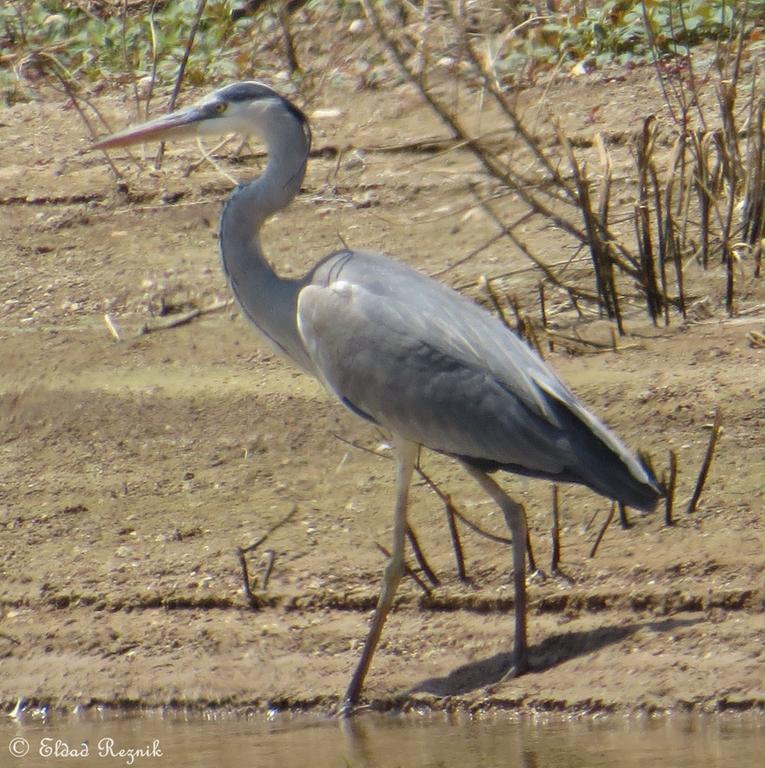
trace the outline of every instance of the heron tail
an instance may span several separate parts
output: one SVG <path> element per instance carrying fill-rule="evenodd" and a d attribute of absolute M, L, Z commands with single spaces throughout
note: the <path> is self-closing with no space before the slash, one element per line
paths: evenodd
<path fill-rule="evenodd" d="M 636 455 L 626 448 L 608 428 L 581 406 L 575 410 L 565 403 L 557 401 L 557 415 L 565 426 L 576 460 L 567 470 L 576 478 L 574 482 L 582 483 L 598 493 L 628 506 L 648 512 L 653 511 L 665 493 L 663 485 L 657 478 L 649 456 L 642 452 Z"/>
<path fill-rule="evenodd" d="M 567 453 L 571 458 L 556 471 L 532 468 L 518 464 L 461 455 L 455 457 L 485 472 L 503 471 L 560 482 L 581 484 L 604 496 L 636 509 L 648 512 L 653 511 L 666 491 L 657 478 L 648 455 L 644 453 L 636 455 L 629 451 L 610 430 L 580 404 L 575 401 L 567 403 L 557 398 L 551 398 L 548 402 L 555 414 L 560 430 L 569 446 Z"/>

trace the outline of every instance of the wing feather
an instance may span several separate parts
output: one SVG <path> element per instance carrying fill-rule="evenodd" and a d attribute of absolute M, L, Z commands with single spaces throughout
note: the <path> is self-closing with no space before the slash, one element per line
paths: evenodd
<path fill-rule="evenodd" d="M 390 296 L 381 296 L 362 285 L 340 280 L 326 286 L 311 284 L 301 290 L 298 301 L 299 329 L 309 355 L 326 386 L 347 406 L 406 438 L 442 452 L 518 465 L 536 471 L 559 473 L 572 457 L 554 410 L 549 407 L 545 392 L 523 368 L 507 366 L 497 373 L 487 366 L 487 339 L 479 333 L 461 336 L 442 314 L 429 315 Z M 455 316 L 462 317 L 465 307 L 462 299 L 452 308 Z M 510 332 L 506 333 L 511 345 L 522 344 Z M 442 302 L 457 298 L 450 292 L 445 292 Z M 481 324 L 485 323 L 484 313 L 479 309 Z M 464 302 L 472 311 L 474 304 Z"/>
<path fill-rule="evenodd" d="M 352 410 L 409 440 L 489 469 L 500 469 L 585 484 L 602 494 L 647 510 L 654 506 L 662 490 L 650 471 L 582 404 L 531 349 L 492 315 L 447 287 L 383 255 L 345 251 L 326 258 L 305 280 L 297 301 L 298 329 L 306 351 L 326 387 Z"/>

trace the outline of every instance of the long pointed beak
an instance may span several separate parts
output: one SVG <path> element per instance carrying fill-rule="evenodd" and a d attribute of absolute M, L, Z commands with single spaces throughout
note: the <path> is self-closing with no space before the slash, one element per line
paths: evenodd
<path fill-rule="evenodd" d="M 180 110 L 165 116 L 157 118 L 137 126 L 130 127 L 116 133 L 92 145 L 91 149 L 107 149 L 116 148 L 138 143 L 178 138 L 195 134 L 196 127 L 199 122 L 213 117 L 215 113 L 211 113 L 200 106 L 196 106 Z"/>

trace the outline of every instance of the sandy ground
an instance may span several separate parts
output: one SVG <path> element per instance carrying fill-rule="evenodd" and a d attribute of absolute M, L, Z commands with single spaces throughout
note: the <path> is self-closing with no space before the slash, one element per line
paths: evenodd
<path fill-rule="evenodd" d="M 216 257 L 217 215 L 229 184 L 207 165 L 186 179 L 181 172 L 196 156 L 193 144 L 172 147 L 161 173 L 114 155 L 127 180 L 118 186 L 99 154 L 80 154 L 89 142 L 76 113 L 52 93 L 46 101 L 4 108 L 0 122 L 0 703 L 10 709 L 19 699 L 58 706 L 244 706 L 330 709 L 343 691 L 358 655 L 376 594 L 391 531 L 392 465 L 384 451 L 378 456 L 350 447 L 343 439 L 376 449 L 382 437 L 329 399 L 318 385 L 267 352 L 233 307 L 169 330 L 139 336 L 141 327 L 228 297 Z M 763 634 L 765 556 L 763 351 L 747 344 L 747 333 L 765 326 L 762 310 L 729 321 L 714 290 L 691 321 L 656 330 L 633 312 L 620 351 L 574 356 L 559 348 L 547 356 L 558 372 L 631 446 L 648 449 L 662 469 L 670 447 L 679 453 L 677 525 L 666 528 L 660 513 L 609 528 L 595 558 L 588 554 L 609 503 L 582 489 L 561 488 L 563 567 L 571 581 L 552 576 L 529 579 L 532 673 L 499 684 L 513 632 L 510 549 L 461 527 L 469 583 L 458 580 L 442 502 L 422 484 L 414 489 L 411 521 L 441 584 L 427 600 L 411 579 L 404 582 L 368 679 L 366 699 L 379 705 L 567 710 L 765 709 Z M 485 240 L 494 226 L 478 212 L 467 212 L 466 182 L 477 174 L 468 154 L 421 152 L 416 142 L 445 134 L 407 88 L 346 93 L 327 89 L 311 108 L 338 108 L 314 119 L 316 149 L 301 198 L 268 227 L 265 244 L 282 273 L 299 274 L 343 239 L 353 246 L 383 249 L 429 273 L 449 266 Z M 595 76 L 557 86 L 545 96 L 572 135 L 620 133 L 648 112 L 655 95 L 645 74 L 612 84 Z M 455 465 L 426 452 L 422 465 L 470 519 L 503 536 L 501 517 Z M 275 553 L 273 574 L 258 611 L 246 605 L 236 551 L 280 521 L 295 504 L 297 513 L 262 545 Z M 507 487 L 526 504 L 538 562 L 549 571 L 550 484 L 507 477 Z M 528 266 L 508 243 L 501 242 L 441 278 L 477 297 L 476 277 Z M 698 512 L 684 514 L 717 407 L 724 413 L 724 430 Z M 113 93 L 100 96 L 99 104 L 118 126 L 130 119 L 130 105 Z M 537 276 L 526 270 L 511 288 L 534 315 Z M 246 150 L 244 164 L 221 160 L 227 171 L 245 179 L 260 164 Z M 765 290 L 756 280 L 742 300 L 747 308 L 762 304 Z M 603 321 L 579 324 L 579 333 L 610 335 Z M 105 312 L 118 324 L 124 339 L 116 342 L 105 326 Z M 556 233 L 535 230 L 555 255 Z M 259 551 L 249 561 L 254 574 L 263 570 Z"/>

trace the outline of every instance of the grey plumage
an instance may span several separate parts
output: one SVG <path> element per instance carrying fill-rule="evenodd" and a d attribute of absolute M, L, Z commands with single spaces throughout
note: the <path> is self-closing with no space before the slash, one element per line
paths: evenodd
<path fill-rule="evenodd" d="M 244 82 L 221 88 L 196 106 L 119 133 L 95 145 L 107 149 L 147 140 L 235 132 L 259 135 L 267 145 L 269 161 L 261 178 L 237 188 L 224 206 L 220 227 L 221 260 L 227 280 L 242 310 L 268 343 L 310 375 L 316 376 L 339 401 L 354 412 L 391 432 L 397 459 L 393 552 L 385 573 L 380 598 L 361 658 L 345 696 L 346 708 L 355 704 L 403 571 L 407 494 L 418 444 L 457 458 L 502 508 L 512 532 L 515 594 L 515 673 L 527 669 L 525 569 L 526 512 L 486 474 L 499 470 L 585 485 L 606 496 L 646 511 L 654 508 L 663 491 L 649 467 L 635 456 L 576 398 L 541 359 L 497 319 L 447 287 L 381 254 L 343 250 L 324 258 L 301 280 L 284 279 L 274 272 L 261 251 L 259 231 L 267 218 L 288 205 L 300 189 L 312 139 L 307 119 L 298 108 L 262 83 Z"/>
<path fill-rule="evenodd" d="M 501 469 L 547 479 L 585 484 L 602 494 L 640 509 L 653 509 L 659 489 L 649 470 L 574 396 L 539 357 L 509 329 L 471 301 L 418 272 L 378 254 L 346 251 L 333 255 L 317 267 L 301 287 L 298 300 L 298 327 L 319 376 L 340 400 L 377 423 L 417 443 L 488 470 Z"/>

